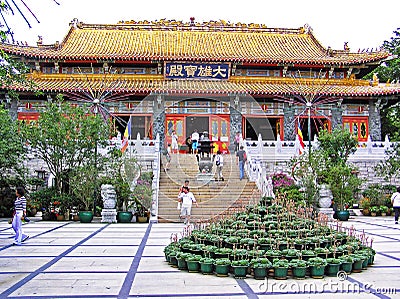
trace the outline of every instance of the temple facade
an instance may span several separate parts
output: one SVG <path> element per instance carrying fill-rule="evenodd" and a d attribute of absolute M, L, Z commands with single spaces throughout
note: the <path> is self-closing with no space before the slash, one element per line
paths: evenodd
<path fill-rule="evenodd" d="M 313 139 L 321 128 L 333 129 L 338 127 L 348 129 L 361 141 L 366 141 L 369 135 L 374 140 L 381 140 L 380 110 L 383 104 L 398 101 L 400 90 L 399 84 L 379 83 L 379 78 L 369 81 L 360 79 L 389 58 L 390 54 L 382 50 L 352 52 L 346 42 L 342 50 L 335 50 L 322 46 L 308 25 L 296 29 L 280 28 L 270 28 L 261 24 L 247 24 L 218 21 L 198 23 L 193 19 L 188 22 L 162 20 L 153 22 L 143 21 L 129 21 L 103 25 L 85 24 L 74 18 L 64 39 L 51 45 L 44 45 L 40 37 L 36 47 L 1 43 L 0 48 L 11 56 L 25 62 L 31 71 L 29 77 L 43 94 L 37 95 L 27 87 L 17 85 L 9 87 L 20 94 L 19 102 L 11 101 L 7 94 L 9 90 L 3 87 L 0 91 L 0 97 L 10 108 L 19 120 L 34 121 L 39 117 L 40 108 L 60 94 L 73 105 L 89 104 L 93 112 L 114 118 L 117 129 L 122 133 L 129 121 L 133 139 L 138 134 L 152 138 L 159 134 L 164 145 L 171 142 L 171 132 L 175 130 L 182 145 L 195 129 L 200 132 L 207 131 L 211 139 L 232 144 L 234 136 L 238 131 L 246 139 L 257 139 L 260 133 L 263 140 L 294 140 L 298 126 L 303 131 L 304 140 Z"/>

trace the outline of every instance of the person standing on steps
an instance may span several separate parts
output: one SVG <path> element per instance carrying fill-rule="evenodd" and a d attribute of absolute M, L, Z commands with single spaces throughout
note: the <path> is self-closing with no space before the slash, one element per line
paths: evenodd
<path fill-rule="evenodd" d="M 197 129 L 195 129 L 191 136 L 192 144 L 192 150 L 193 154 L 197 154 L 198 152 L 198 144 L 200 137 L 198 132 Z"/>
<path fill-rule="evenodd" d="M 180 217 L 184 219 L 184 224 L 189 226 L 190 222 L 191 210 L 193 202 L 198 208 L 198 206 L 197 202 L 192 192 L 190 192 L 189 188 L 185 186 L 182 188 L 182 192 L 179 196 L 179 199 L 181 203 L 181 210 Z"/>
<path fill-rule="evenodd" d="M 239 149 L 240 139 L 240 132 L 237 132 L 234 138 L 235 153 L 237 153 Z"/>
<path fill-rule="evenodd" d="M 173 130 L 171 136 L 172 142 L 171 140 L 171 145 L 172 153 L 179 153 L 178 137 L 175 130 Z"/>
<path fill-rule="evenodd" d="M 397 191 L 393 193 L 393 194 L 391 197 L 391 202 L 394 209 L 395 215 L 395 224 L 399 224 L 398 223 L 400 212 L 400 187 L 397 187 Z"/>
<path fill-rule="evenodd" d="M 16 190 L 16 197 L 17 197 L 14 203 L 14 214 L 12 222 L 12 227 L 16 234 L 14 240 L 13 244 L 16 245 L 22 245 L 20 244 L 25 241 L 30 237 L 27 235 L 23 234 L 22 227 L 22 221 L 26 215 L 26 199 L 24 195 L 25 194 L 25 190 L 21 187 L 17 187 Z"/>
<path fill-rule="evenodd" d="M 184 182 L 184 184 L 180 187 L 179 192 L 179 194 L 183 192 L 183 188 L 185 187 L 189 188 L 189 181 L 187 178 Z"/>
<path fill-rule="evenodd" d="M 240 180 L 242 180 L 244 177 L 244 165 L 247 161 L 246 153 L 243 146 L 240 146 L 239 150 L 236 154 L 237 159 L 237 163 L 239 167 L 240 176 Z"/>
<path fill-rule="evenodd" d="M 223 174 L 222 175 L 223 163 L 223 157 L 221 153 L 222 152 L 218 150 L 215 159 L 216 169 L 217 181 L 221 181 L 220 180 L 224 181 Z"/>

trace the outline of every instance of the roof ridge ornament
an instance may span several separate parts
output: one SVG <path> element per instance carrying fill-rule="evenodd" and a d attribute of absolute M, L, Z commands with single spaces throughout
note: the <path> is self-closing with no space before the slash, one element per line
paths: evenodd
<path fill-rule="evenodd" d="M 307 34 L 312 34 L 313 32 L 313 30 L 311 26 L 307 23 L 306 24 L 305 23 L 303 27 L 304 29 L 304 33 Z"/>

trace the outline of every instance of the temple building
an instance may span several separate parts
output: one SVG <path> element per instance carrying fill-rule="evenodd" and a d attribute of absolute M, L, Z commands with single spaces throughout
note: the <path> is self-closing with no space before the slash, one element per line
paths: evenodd
<path fill-rule="evenodd" d="M 85 24 L 74 18 L 64 39 L 51 45 L 44 45 L 41 36 L 36 46 L 1 44 L 1 50 L 26 63 L 30 69 L 30 77 L 42 94 L 37 95 L 26 87 L 16 85 L 12 87 L 20 96 L 18 102 L 10 101 L 4 86 L 0 91 L 0 99 L 9 103 L 19 120 L 32 121 L 39 117 L 40 108 L 60 94 L 73 104 L 92 104 L 93 111 L 117 118 L 116 126 L 121 133 L 130 119 L 133 138 L 138 134 L 151 138 L 159 134 L 165 143 L 170 143 L 172 130 L 176 131 L 181 145 L 196 128 L 199 132 L 208 131 L 211 139 L 232 144 L 236 132 L 240 132 L 245 139 L 257 139 L 260 133 L 263 140 L 295 140 L 297 127 L 301 128 L 305 140 L 313 139 L 320 129 L 342 127 L 351 131 L 361 141 L 366 141 L 369 135 L 375 140 L 381 140 L 380 110 L 383 104 L 398 101 L 400 88 L 398 84 L 380 83 L 377 77 L 369 81 L 360 79 L 372 71 L 386 59 L 390 58 L 390 53 L 382 50 L 352 52 L 346 42 L 342 51 L 323 46 L 314 35 L 311 27 L 307 25 L 296 29 L 282 28 L 270 28 L 261 24 L 228 23 L 222 20 L 199 23 L 192 18 L 189 22 L 163 20 L 151 22 L 147 21 L 123 21 L 116 24 Z"/>

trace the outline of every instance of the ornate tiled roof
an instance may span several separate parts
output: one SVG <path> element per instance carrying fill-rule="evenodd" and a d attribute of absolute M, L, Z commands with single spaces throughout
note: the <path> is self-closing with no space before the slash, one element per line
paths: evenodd
<path fill-rule="evenodd" d="M 135 21 L 123 22 L 113 25 L 92 25 L 79 22 L 75 19 L 71 24 L 68 34 L 60 44 L 47 46 L 41 45 L 37 47 L 2 44 L 0 48 L 10 53 L 40 59 L 69 60 L 102 60 L 125 61 L 161 61 L 165 60 L 184 61 L 223 61 L 243 63 L 330 65 L 334 66 L 349 65 L 357 65 L 382 60 L 390 55 L 383 51 L 353 53 L 345 46 L 346 50 L 333 50 L 322 46 L 314 36 L 310 27 L 306 26 L 296 29 L 269 28 L 264 25 L 256 24 L 228 23 L 224 21 L 202 23 L 171 21 L 162 20 L 157 22 Z"/>
<path fill-rule="evenodd" d="M 262 95 L 266 96 L 300 94 L 316 94 L 317 92 L 322 95 L 343 97 L 356 96 L 366 97 L 370 96 L 389 95 L 400 94 L 400 84 L 375 84 L 371 85 L 368 81 L 345 79 L 340 80 L 330 79 L 327 83 L 327 79 L 299 79 L 289 78 L 241 77 L 232 77 L 228 80 L 213 81 L 199 80 L 165 80 L 162 75 L 86 75 L 69 75 L 57 74 L 47 75 L 40 73 L 35 73 L 31 76 L 39 90 L 47 92 L 55 92 L 59 93 L 68 92 L 80 92 L 90 90 L 102 90 L 109 87 L 109 90 L 115 93 L 123 93 L 148 94 L 154 92 L 158 93 L 179 94 L 217 94 L 225 95 L 233 93 L 248 94 L 253 96 Z M 14 88 L 19 91 L 27 90 L 24 87 Z"/>

